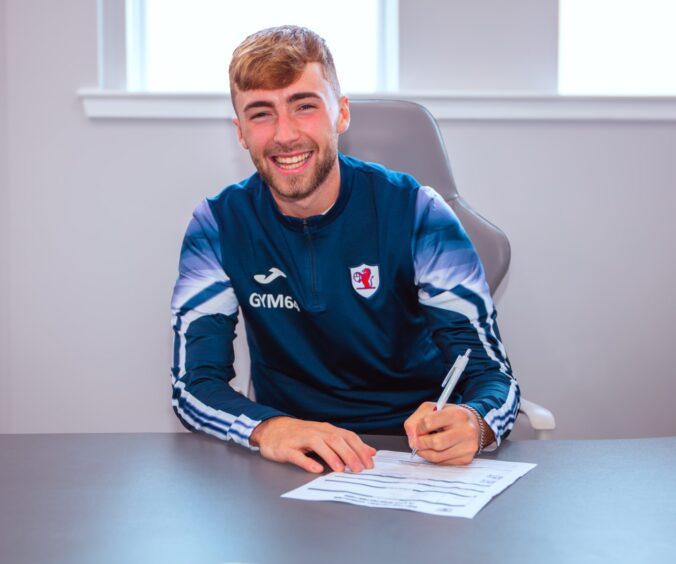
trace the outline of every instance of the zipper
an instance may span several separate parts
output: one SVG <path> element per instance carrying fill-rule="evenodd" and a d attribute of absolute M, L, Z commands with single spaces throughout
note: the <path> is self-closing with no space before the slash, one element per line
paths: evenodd
<path fill-rule="evenodd" d="M 310 271 L 311 287 L 311 304 L 313 308 L 316 308 L 318 304 L 317 277 L 316 268 L 314 248 L 312 242 L 312 238 L 307 221 L 306 219 L 303 219 L 303 231 L 307 240 L 309 258 L 310 258 Z"/>

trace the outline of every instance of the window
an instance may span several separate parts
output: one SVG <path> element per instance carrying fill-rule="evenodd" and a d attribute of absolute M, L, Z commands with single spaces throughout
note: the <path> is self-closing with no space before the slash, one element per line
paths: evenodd
<path fill-rule="evenodd" d="M 156 92 L 228 92 L 228 66 L 233 49 L 249 34 L 264 28 L 289 23 L 309 27 L 326 39 L 340 71 L 341 88 L 347 92 L 370 92 L 392 89 L 396 86 L 396 46 L 386 28 L 395 24 L 396 3 L 384 0 L 343 0 L 319 10 L 316 2 L 305 0 L 238 2 L 221 0 L 127 0 L 127 89 Z"/>
<path fill-rule="evenodd" d="M 489 0 L 500 7 L 498 16 L 471 2 L 419 2 L 415 0 L 344 0 L 327 11 L 328 3 L 288 0 L 281 9 L 272 0 L 98 0 L 99 87 L 79 89 L 85 113 L 92 118 L 222 119 L 232 117 L 232 109 L 227 102 L 227 69 L 233 48 L 248 34 L 263 27 L 293 22 L 317 30 L 328 42 L 336 59 L 343 90 L 354 99 L 367 97 L 402 98 L 423 104 L 439 119 L 531 119 L 676 120 L 676 34 L 670 33 L 676 22 L 676 0 L 515 0 L 515 7 L 539 6 L 525 15 L 523 9 L 505 8 L 500 0 Z M 473 88 L 472 77 L 491 77 L 491 65 L 474 64 L 503 43 L 522 41 L 517 47 L 539 50 L 536 59 L 522 61 L 516 48 L 506 62 L 529 79 L 533 88 Z M 462 55 L 466 80 L 444 92 L 425 85 L 425 78 L 437 73 L 454 73 L 448 56 L 449 50 Z M 460 22 L 459 33 L 446 33 L 448 21 Z M 399 91 L 398 73 L 410 88 Z"/>
<path fill-rule="evenodd" d="M 672 0 L 559 0 L 559 93 L 566 95 L 676 95 L 676 2 Z"/>

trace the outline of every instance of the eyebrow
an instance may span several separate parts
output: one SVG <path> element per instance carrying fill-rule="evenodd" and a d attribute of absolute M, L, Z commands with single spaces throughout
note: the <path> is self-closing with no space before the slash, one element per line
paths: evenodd
<path fill-rule="evenodd" d="M 275 106 L 270 102 L 261 100 L 259 101 L 255 101 L 251 102 L 244 107 L 243 112 L 247 112 L 248 110 L 257 108 L 262 107 L 267 107 L 272 108 Z"/>
<path fill-rule="evenodd" d="M 320 99 L 319 95 L 313 92 L 297 92 L 299 93 L 292 94 L 286 101 L 287 104 L 291 104 L 300 100 L 309 98 Z M 252 109 L 264 107 L 265 108 L 274 108 L 274 103 L 264 100 L 258 100 L 251 102 L 244 107 L 243 112 L 246 112 Z"/>
<path fill-rule="evenodd" d="M 311 98 L 320 99 L 320 96 L 314 92 L 300 92 L 292 95 L 287 99 L 287 103 L 291 103 L 307 98 Z"/>

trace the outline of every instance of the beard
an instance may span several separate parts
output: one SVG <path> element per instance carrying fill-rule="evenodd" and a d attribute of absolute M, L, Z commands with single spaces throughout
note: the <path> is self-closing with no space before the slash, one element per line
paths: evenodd
<path fill-rule="evenodd" d="M 337 156 L 337 143 L 327 145 L 326 155 L 316 163 L 310 179 L 305 179 L 289 175 L 283 183 L 276 183 L 268 167 L 274 167 L 268 161 L 268 154 L 312 150 L 314 156 L 319 154 L 316 146 L 309 148 L 294 148 L 276 147 L 270 151 L 266 151 L 262 159 L 252 156 L 253 163 L 264 181 L 276 195 L 283 199 L 297 201 L 307 197 L 316 191 L 325 181 L 331 172 L 336 162 Z"/>

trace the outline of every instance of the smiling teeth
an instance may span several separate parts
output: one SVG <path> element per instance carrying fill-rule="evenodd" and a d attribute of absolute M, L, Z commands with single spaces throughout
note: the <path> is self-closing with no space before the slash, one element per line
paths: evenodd
<path fill-rule="evenodd" d="M 308 152 L 303 154 L 295 156 L 289 157 L 274 157 L 275 162 L 283 168 L 297 168 L 301 164 L 305 162 L 310 156 L 312 152 Z"/>

